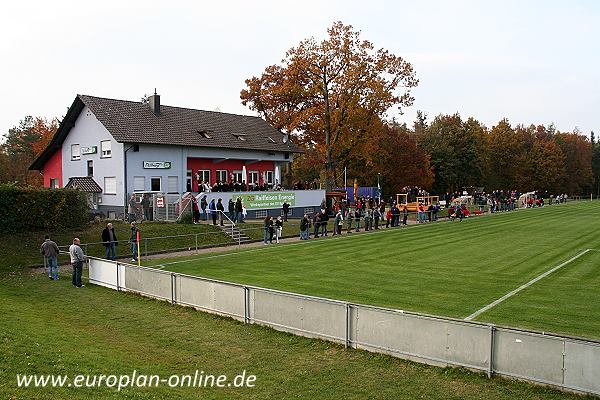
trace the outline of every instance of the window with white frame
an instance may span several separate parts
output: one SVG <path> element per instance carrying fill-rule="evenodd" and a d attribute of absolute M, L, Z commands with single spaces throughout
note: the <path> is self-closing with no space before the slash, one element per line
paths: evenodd
<path fill-rule="evenodd" d="M 57 178 L 53 178 L 51 179 L 50 180 L 50 185 L 49 187 L 54 189 L 58 189 L 59 187 L 59 179 Z"/>
<path fill-rule="evenodd" d="M 258 171 L 249 171 L 248 176 L 248 184 L 251 185 L 258 185 L 258 181 L 259 177 Z"/>
<path fill-rule="evenodd" d="M 266 171 L 266 181 L 269 185 L 273 185 L 274 183 L 274 172 L 272 171 Z"/>
<path fill-rule="evenodd" d="M 228 177 L 227 170 L 217 170 L 216 173 L 217 176 L 216 177 L 217 181 L 224 183 L 228 181 Z"/>
<path fill-rule="evenodd" d="M 134 191 L 145 191 L 145 177 L 143 176 L 134 176 Z"/>
<path fill-rule="evenodd" d="M 104 180 L 104 194 L 116 194 L 117 190 L 117 181 L 116 177 L 105 177 Z"/>
<path fill-rule="evenodd" d="M 242 182 L 242 171 L 233 171 L 233 178 L 235 182 L 240 183 Z"/>
<path fill-rule="evenodd" d="M 168 176 L 167 179 L 167 188 L 168 188 L 167 192 L 170 193 L 178 193 L 178 176 Z"/>
<path fill-rule="evenodd" d="M 101 158 L 109 158 L 112 156 L 111 149 L 111 141 L 109 140 L 105 141 L 101 141 Z"/>
<path fill-rule="evenodd" d="M 78 144 L 72 144 L 71 147 L 71 160 L 80 160 L 81 158 L 81 154 L 80 145 Z"/>
<path fill-rule="evenodd" d="M 202 181 L 202 182 L 210 185 L 210 170 L 199 170 L 197 175 L 198 175 L 200 181 Z"/>

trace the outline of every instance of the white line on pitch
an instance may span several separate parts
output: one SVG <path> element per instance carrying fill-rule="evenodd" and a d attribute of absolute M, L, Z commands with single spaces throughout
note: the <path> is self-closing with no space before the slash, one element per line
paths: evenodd
<path fill-rule="evenodd" d="M 551 269 L 524 284 L 491 303 L 482 308 L 465 318 L 466 322 L 467 321 L 471 320 L 490 309 L 530 286 L 535 283 L 549 275 L 559 269 L 575 260 L 594 249 L 587 249 L 582 252 L 578 254 L 570 259 Z"/>

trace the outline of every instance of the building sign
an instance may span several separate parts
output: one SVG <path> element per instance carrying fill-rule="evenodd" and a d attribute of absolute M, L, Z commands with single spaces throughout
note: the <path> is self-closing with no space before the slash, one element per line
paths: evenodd
<path fill-rule="evenodd" d="M 163 208 L 164 206 L 164 197 L 157 197 L 156 200 L 156 204 L 158 208 Z"/>
<path fill-rule="evenodd" d="M 81 153 L 82 155 L 91 154 L 96 154 L 97 152 L 97 146 L 90 146 L 86 147 L 81 147 Z"/>
<path fill-rule="evenodd" d="M 163 161 L 143 161 L 143 168 L 146 169 L 170 169 L 171 167 L 171 162 Z"/>
<path fill-rule="evenodd" d="M 263 194 L 246 194 L 240 195 L 242 201 L 245 208 L 249 210 L 255 209 L 276 208 L 281 208 L 285 200 L 293 208 L 296 204 L 295 192 L 266 192 Z M 238 196 L 233 195 L 235 200 Z"/>

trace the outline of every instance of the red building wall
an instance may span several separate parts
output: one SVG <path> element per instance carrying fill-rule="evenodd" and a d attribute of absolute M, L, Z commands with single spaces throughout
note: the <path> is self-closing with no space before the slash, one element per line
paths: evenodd
<path fill-rule="evenodd" d="M 210 181 L 212 186 L 216 181 L 216 170 L 227 170 L 229 179 L 233 171 L 241 171 L 245 164 L 247 173 L 251 171 L 258 171 L 261 184 L 263 171 L 275 171 L 275 163 L 272 161 L 262 161 L 251 163 L 247 163 L 243 160 L 226 160 L 214 163 L 212 159 L 198 158 L 188 158 L 187 163 L 187 169 L 192 170 L 192 183 L 193 191 L 198 191 L 198 183 L 195 177 L 198 170 L 211 170 L 211 174 Z"/>
<path fill-rule="evenodd" d="M 58 178 L 59 182 L 59 188 L 63 188 L 62 169 L 62 153 L 61 148 L 54 153 L 44 166 L 43 171 L 44 183 L 44 187 L 50 187 L 50 180 Z"/>

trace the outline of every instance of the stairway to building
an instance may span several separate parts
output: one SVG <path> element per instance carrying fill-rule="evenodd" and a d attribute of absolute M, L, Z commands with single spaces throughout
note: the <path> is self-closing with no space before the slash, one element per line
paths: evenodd
<path fill-rule="evenodd" d="M 225 233 L 230 237 L 237 243 L 241 244 L 251 242 L 251 239 L 239 230 L 237 226 L 233 226 L 232 229 L 232 225 L 229 221 L 225 221 L 223 226 L 218 225 L 223 231 Z"/>

